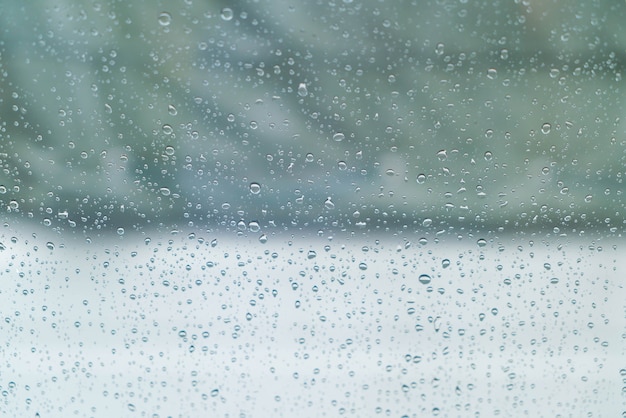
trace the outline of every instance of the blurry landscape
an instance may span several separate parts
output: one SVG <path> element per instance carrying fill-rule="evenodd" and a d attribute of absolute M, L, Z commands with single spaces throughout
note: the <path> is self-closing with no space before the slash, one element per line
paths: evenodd
<path fill-rule="evenodd" d="M 429 233 L 502 232 L 596 233 L 618 237 L 624 229 L 624 185 L 626 149 L 623 84 L 626 4 L 608 0 L 573 4 L 525 0 L 485 2 L 453 1 L 400 2 L 380 1 L 187 1 L 169 2 L 114 2 L 66 1 L 4 2 L 0 7 L 0 200 L 10 222 L 26 219 L 56 230 L 103 231 L 141 230 L 152 227 L 187 227 L 218 231 L 264 231 L 287 228 L 324 230 L 423 230 Z"/>

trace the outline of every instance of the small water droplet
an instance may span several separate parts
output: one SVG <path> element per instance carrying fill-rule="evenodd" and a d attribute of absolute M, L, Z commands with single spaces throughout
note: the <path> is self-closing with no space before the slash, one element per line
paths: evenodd
<path fill-rule="evenodd" d="M 484 157 L 486 161 L 490 161 L 492 158 L 492 152 L 488 151 L 487 150 L 484 154 Z"/>
<path fill-rule="evenodd" d="M 314 154 L 310 153 L 307 153 L 305 158 L 306 162 L 310 163 L 314 161 Z"/>
<path fill-rule="evenodd" d="M 333 136 L 333 140 L 337 142 L 340 142 L 344 140 L 345 136 L 343 133 L 335 133 Z"/>
<path fill-rule="evenodd" d="M 487 73 L 487 77 L 492 80 L 497 78 L 497 70 L 493 68 L 489 69 L 488 69 Z"/>
<path fill-rule="evenodd" d="M 327 209 L 331 210 L 335 208 L 335 204 L 332 201 L 330 197 L 328 197 L 324 204 Z"/>
<path fill-rule="evenodd" d="M 440 161 L 447 159 L 447 151 L 445 150 L 441 150 L 436 153 L 438 154 L 436 154 Z"/>
<path fill-rule="evenodd" d="M 548 134 L 551 130 L 551 124 L 549 123 L 544 123 L 541 128 L 542 133 L 544 134 Z"/>
<path fill-rule="evenodd" d="M 124 228 L 120 227 L 118 228 L 117 229 L 117 234 L 121 236 L 122 234 L 123 236 L 125 232 Z"/>
<path fill-rule="evenodd" d="M 316 255 L 317 255 L 315 251 L 311 250 L 309 250 L 307 256 L 308 259 L 312 259 L 316 257 Z"/>
<path fill-rule="evenodd" d="M 424 174 L 419 174 L 416 179 L 416 181 L 418 184 L 422 184 L 425 183 L 426 179 L 426 175 Z"/>
<path fill-rule="evenodd" d="M 393 169 L 388 169 L 385 171 L 386 175 L 391 176 L 395 176 L 396 173 L 395 172 Z"/>
<path fill-rule="evenodd" d="M 478 239 L 477 241 L 477 245 L 480 247 L 485 247 L 487 245 L 487 241 L 484 239 Z"/>
<path fill-rule="evenodd" d="M 251 193 L 256 195 L 260 193 L 261 189 L 261 185 L 258 183 L 251 183 L 249 187 Z"/>
<path fill-rule="evenodd" d="M 584 201 L 587 203 L 591 202 L 593 198 L 593 196 L 591 195 L 587 195 L 586 197 L 585 195 Z"/>
<path fill-rule="evenodd" d="M 171 135 L 173 133 L 173 129 L 171 125 L 167 124 L 164 124 L 162 127 L 162 129 L 163 133 L 167 135 Z"/>
<path fill-rule="evenodd" d="M 262 234 L 259 238 L 259 242 L 263 244 L 267 243 L 268 239 L 268 237 L 264 234 Z"/>
<path fill-rule="evenodd" d="M 447 268 L 449 267 L 451 263 L 449 259 L 443 259 L 442 262 L 442 268 Z"/>
<path fill-rule="evenodd" d="M 428 227 L 432 225 L 433 221 L 431 218 L 425 218 L 422 223 L 422 224 L 424 227 Z"/>
<path fill-rule="evenodd" d="M 47 248 L 54 251 L 55 247 L 54 243 L 50 242 L 47 242 L 46 245 Z"/>
<path fill-rule="evenodd" d="M 359 265 L 359 269 L 365 271 L 363 270 L 367 270 L 367 266 L 368 267 L 366 263 L 365 262 L 361 262 Z"/>
<path fill-rule="evenodd" d="M 168 107 L 168 112 L 171 116 L 175 116 L 177 115 L 177 111 L 176 107 L 171 104 L 169 104 Z"/>
<path fill-rule="evenodd" d="M 166 146 L 165 149 L 165 154 L 169 156 L 173 155 L 175 152 L 175 148 L 172 146 Z"/>

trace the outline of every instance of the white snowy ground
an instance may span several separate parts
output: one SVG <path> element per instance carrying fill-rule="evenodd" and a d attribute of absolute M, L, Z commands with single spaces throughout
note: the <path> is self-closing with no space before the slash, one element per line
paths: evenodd
<path fill-rule="evenodd" d="M 345 237 L 273 235 L 262 245 L 256 233 L 248 237 L 195 233 L 126 235 L 104 239 L 16 232 L 5 227 L 0 233 L 2 269 L 0 273 L 0 415 L 20 417 L 227 417 L 444 416 L 617 417 L 626 410 L 625 243 L 576 238 L 488 238 L 485 246 L 477 245 L 478 238 L 419 243 L 416 236 Z"/>

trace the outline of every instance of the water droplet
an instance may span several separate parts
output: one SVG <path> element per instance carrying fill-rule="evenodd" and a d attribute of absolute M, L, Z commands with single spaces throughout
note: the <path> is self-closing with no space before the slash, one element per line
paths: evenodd
<path fill-rule="evenodd" d="M 251 232 L 255 233 L 259 231 L 260 229 L 260 224 L 256 221 L 250 221 L 248 224 L 248 228 L 249 228 Z"/>
<path fill-rule="evenodd" d="M 234 14 L 232 9 L 228 8 L 223 8 L 220 15 L 223 21 L 230 21 L 233 17 Z"/>
<path fill-rule="evenodd" d="M 118 228 L 117 229 L 117 234 L 121 236 L 122 234 L 123 236 L 125 232 L 124 228 L 120 227 Z"/>
<path fill-rule="evenodd" d="M 487 77 L 492 80 L 497 78 L 497 70 L 493 68 L 489 69 L 488 69 L 487 73 Z"/>
<path fill-rule="evenodd" d="M 422 224 L 424 227 L 428 227 L 432 225 L 433 221 L 433 220 L 429 218 L 425 218 L 422 223 Z"/>
<path fill-rule="evenodd" d="M 308 153 L 305 158 L 306 162 L 308 162 L 309 163 L 314 161 L 314 155 L 312 153 Z"/>
<path fill-rule="evenodd" d="M 162 127 L 162 129 L 163 133 L 167 135 L 171 135 L 173 133 L 173 129 L 171 125 L 167 124 L 164 124 Z"/>
<path fill-rule="evenodd" d="M 554 277 L 550 279 L 550 283 L 553 284 L 557 284 L 559 281 L 559 279 L 555 277 Z"/>
<path fill-rule="evenodd" d="M 447 151 L 445 150 L 441 150 L 436 153 L 438 154 L 436 154 L 440 161 L 447 159 Z"/>
<path fill-rule="evenodd" d="M 305 83 L 300 83 L 297 90 L 298 91 L 298 95 L 302 97 L 306 97 L 308 94 L 308 92 L 307 87 Z"/>
<path fill-rule="evenodd" d="M 419 174 L 416 179 L 416 182 L 419 184 L 423 184 L 426 180 L 426 175 L 424 174 Z"/>
<path fill-rule="evenodd" d="M 584 201 L 587 203 L 591 202 L 593 198 L 593 196 L 591 195 L 587 195 L 586 197 L 585 195 Z"/>
<path fill-rule="evenodd" d="M 165 149 L 165 154 L 169 156 L 173 155 L 175 152 L 175 148 L 171 146 L 166 146 Z"/>
<path fill-rule="evenodd" d="M 362 270 L 367 270 L 367 264 L 365 262 L 361 262 L 359 265 L 359 269 Z"/>
<path fill-rule="evenodd" d="M 335 204 L 332 202 L 330 197 L 328 197 L 324 204 L 327 209 L 331 210 L 335 208 Z"/>
<path fill-rule="evenodd" d="M 548 134 L 551 130 L 551 124 L 549 123 L 544 123 L 541 128 L 542 133 L 544 134 Z"/>
<path fill-rule="evenodd" d="M 440 56 L 444 54 L 444 49 L 445 45 L 442 43 L 438 43 L 436 46 L 435 51 L 436 55 Z"/>
<path fill-rule="evenodd" d="M 50 242 L 47 242 L 46 245 L 47 248 L 54 251 L 55 247 L 54 243 Z"/>
<path fill-rule="evenodd" d="M 396 174 L 394 170 L 392 169 L 387 169 L 385 173 L 386 173 L 386 175 L 390 176 L 394 176 Z"/>
<path fill-rule="evenodd" d="M 169 104 L 168 107 L 168 113 L 172 116 L 176 116 L 177 114 L 177 109 L 171 104 Z"/>
<path fill-rule="evenodd" d="M 317 255 L 315 251 L 311 250 L 309 250 L 307 256 L 308 259 L 312 259 L 316 257 L 316 255 Z"/>
<path fill-rule="evenodd" d="M 260 193 L 261 189 L 261 185 L 257 183 L 251 183 L 249 187 L 251 193 L 256 195 Z"/>
<path fill-rule="evenodd" d="M 487 245 L 487 241 L 484 239 L 478 239 L 477 241 L 477 245 L 480 247 L 485 247 Z"/>
<path fill-rule="evenodd" d="M 449 267 L 451 263 L 449 259 L 443 259 L 442 262 L 442 268 L 447 268 Z"/>
<path fill-rule="evenodd" d="M 421 284 L 429 284 L 431 281 L 431 276 L 427 274 L 421 274 L 418 279 Z"/>
<path fill-rule="evenodd" d="M 169 26 L 171 22 L 172 17 L 171 17 L 170 13 L 166 12 L 161 12 L 158 16 L 158 21 L 161 26 Z"/>
<path fill-rule="evenodd" d="M 263 244 L 267 243 L 268 239 L 268 237 L 264 234 L 262 234 L 259 238 L 259 242 Z"/>
<path fill-rule="evenodd" d="M 343 141 L 345 137 L 346 136 L 342 133 L 335 133 L 333 136 L 333 140 L 339 142 Z"/>
<path fill-rule="evenodd" d="M 488 151 L 487 150 L 484 154 L 484 157 L 486 161 L 490 161 L 492 158 L 492 152 Z"/>
<path fill-rule="evenodd" d="M 210 394 L 212 398 L 213 397 L 217 397 L 219 393 L 219 389 L 213 389 Z"/>

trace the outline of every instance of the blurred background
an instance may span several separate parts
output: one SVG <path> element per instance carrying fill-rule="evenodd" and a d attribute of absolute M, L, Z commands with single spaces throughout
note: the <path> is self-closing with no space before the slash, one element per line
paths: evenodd
<path fill-rule="evenodd" d="M 32 222 L 60 231 L 117 231 L 185 227 L 257 233 L 277 229 L 425 231 L 429 233 L 532 232 L 620 235 L 624 228 L 623 178 L 626 174 L 623 77 L 626 41 L 625 2 L 600 0 L 578 3 L 535 1 L 424 1 L 340 0 L 301 2 L 282 1 L 42 1 L 2 3 L 0 12 L 0 197 L 7 222 Z"/>

